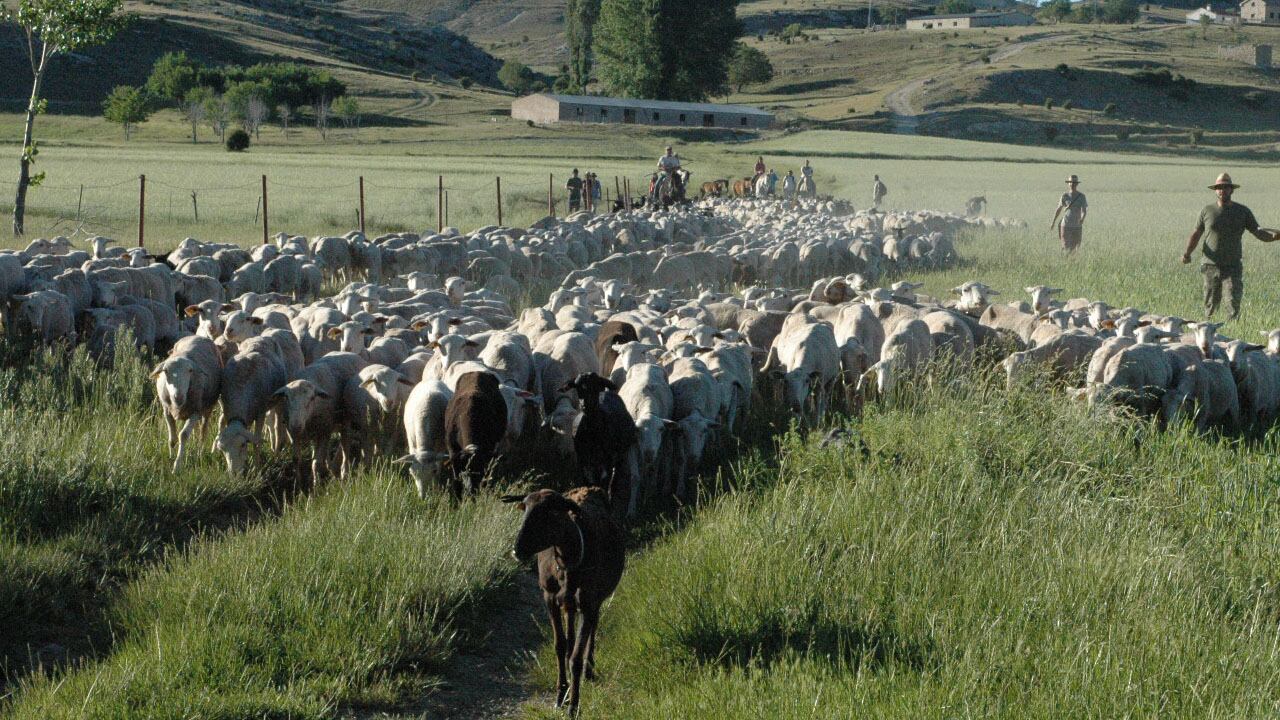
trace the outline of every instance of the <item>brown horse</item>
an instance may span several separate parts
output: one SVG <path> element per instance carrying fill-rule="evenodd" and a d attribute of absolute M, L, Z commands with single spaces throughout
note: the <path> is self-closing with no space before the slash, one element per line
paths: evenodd
<path fill-rule="evenodd" d="M 709 196 L 718 198 L 723 196 L 727 191 L 729 187 L 729 182 L 726 178 L 702 183 L 700 190 L 700 198 L 704 199 Z"/>
<path fill-rule="evenodd" d="M 733 184 L 733 189 L 735 197 L 751 197 L 754 193 L 754 178 L 746 177 L 740 180 L 735 180 Z"/>

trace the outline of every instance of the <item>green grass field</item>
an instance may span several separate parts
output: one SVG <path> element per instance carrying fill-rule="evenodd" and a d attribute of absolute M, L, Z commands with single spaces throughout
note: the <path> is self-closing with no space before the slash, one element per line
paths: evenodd
<path fill-rule="evenodd" d="M 798 437 L 750 440 L 697 509 L 637 529 L 638 549 L 601 630 L 602 682 L 584 691 L 586 717 L 1119 716 L 1253 717 L 1275 712 L 1276 565 L 1274 436 L 1242 444 L 1087 415 L 1045 386 L 1005 391 L 997 378 L 919 388 L 897 407 L 870 412 L 861 428 L 872 456 L 820 449 Z M 304 489 L 281 483 L 275 464 L 244 480 L 232 480 L 206 451 L 179 476 L 168 473 L 164 431 L 152 404 L 146 362 L 124 353 L 111 371 L 5 347 L 0 382 L 0 624 L 21 630 L 3 637 L 9 690 L 3 711 L 16 717 L 326 717 L 351 705 L 394 709 L 428 692 L 509 593 L 516 570 L 506 556 L 516 518 L 488 498 L 457 508 L 436 499 L 419 502 L 405 479 L 381 466 L 349 482 Z M 712 143 L 702 136 L 600 128 L 533 129 L 509 121 L 362 131 L 361 140 L 322 144 L 302 132 L 287 143 L 267 139 L 244 156 L 182 141 L 182 125 L 161 119 L 138 141 L 123 145 L 90 121 L 52 117 L 40 160 L 50 186 L 32 191 L 32 235 L 48 234 L 84 191 L 84 230 L 129 239 L 136 233 L 136 175 L 148 175 L 148 246 L 162 249 L 185 236 L 252 243 L 259 176 L 269 174 L 272 229 L 311 235 L 353 228 L 356 178 L 364 174 L 370 231 L 433 229 L 435 178 L 443 172 L 450 192 L 450 223 L 465 230 L 494 222 L 493 177 L 502 174 L 509 223 L 526 224 L 545 214 L 546 176 L 576 166 L 640 181 L 664 143 L 674 140 L 698 179 L 742 174 L 760 153 L 779 171 L 813 160 L 820 189 L 866 206 L 873 172 L 890 185 L 889 207 L 959 210 L 970 195 L 986 195 L 993 216 L 1027 219 L 1026 231 L 974 231 L 959 240 L 960 267 L 916 276 L 936 295 L 965 280 L 980 279 L 1014 299 L 1027 284 L 1053 284 L 1077 295 L 1198 318 L 1199 274 L 1176 261 L 1214 176 L 1227 168 L 1264 226 L 1280 224 L 1264 200 L 1280 183 L 1271 167 L 827 130 Z M 1280 248 L 1248 242 L 1245 315 L 1223 331 L 1246 338 L 1280 323 L 1280 301 L 1266 280 L 1280 271 Z M 1067 173 L 1081 174 L 1091 204 L 1084 247 L 1065 258 L 1047 225 Z M 32 653 L 54 643 L 84 665 L 47 676 L 29 672 Z M 553 667 L 544 651 L 531 676 L 544 686 Z M 191 187 L 198 190 L 201 222 L 189 218 Z M 12 116 L 0 123 L 0 137 L 12 138 Z"/>

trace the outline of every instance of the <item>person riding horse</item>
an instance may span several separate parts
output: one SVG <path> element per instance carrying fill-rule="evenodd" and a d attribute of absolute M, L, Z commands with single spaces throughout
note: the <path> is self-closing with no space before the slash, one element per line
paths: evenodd
<path fill-rule="evenodd" d="M 665 150 L 665 154 L 659 158 L 657 165 L 659 173 L 657 178 L 653 185 L 650 196 L 655 205 L 665 200 L 669 202 L 683 200 L 685 196 L 685 187 L 689 173 L 682 168 L 679 156 L 674 154 L 672 146 L 667 146 Z"/>

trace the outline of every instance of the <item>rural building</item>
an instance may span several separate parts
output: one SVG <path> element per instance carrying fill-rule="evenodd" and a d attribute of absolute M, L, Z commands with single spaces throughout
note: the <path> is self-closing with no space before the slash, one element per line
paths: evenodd
<path fill-rule="evenodd" d="M 1240 16 L 1244 23 L 1259 24 L 1280 24 L 1280 0 L 1246 0 L 1240 4 Z"/>
<path fill-rule="evenodd" d="M 1007 26 L 1030 26 L 1036 23 L 1035 18 L 1028 14 L 1020 12 L 979 12 L 975 13 L 923 16 L 908 18 L 906 25 L 906 29 L 919 31 L 936 30 L 951 30 Z"/>
<path fill-rule="evenodd" d="M 563 122 L 639 124 L 644 125 L 754 129 L 769 127 L 773 120 L 773 114 L 749 106 L 678 102 L 587 96 L 574 96 L 540 93 L 513 100 L 511 112 L 513 118 L 532 121 L 539 124 L 553 124 Z"/>
<path fill-rule="evenodd" d="M 1272 46 L 1265 44 L 1246 44 L 1234 46 L 1220 46 L 1217 54 L 1221 58 L 1236 61 L 1262 69 L 1270 69 L 1272 65 Z"/>
<path fill-rule="evenodd" d="M 1215 12 L 1210 6 L 1206 6 L 1186 14 L 1186 21 L 1188 25 L 1199 25 L 1207 21 L 1212 24 L 1225 25 L 1234 25 L 1238 24 L 1240 20 L 1239 16 L 1225 12 Z"/>

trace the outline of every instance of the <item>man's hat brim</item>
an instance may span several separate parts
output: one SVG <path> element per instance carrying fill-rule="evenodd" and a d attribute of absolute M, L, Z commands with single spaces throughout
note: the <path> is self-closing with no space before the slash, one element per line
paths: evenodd
<path fill-rule="evenodd" d="M 1208 186 L 1208 189 L 1215 189 L 1226 188 L 1237 189 L 1241 187 L 1239 184 L 1231 183 L 1216 183 L 1212 185 Z"/>

